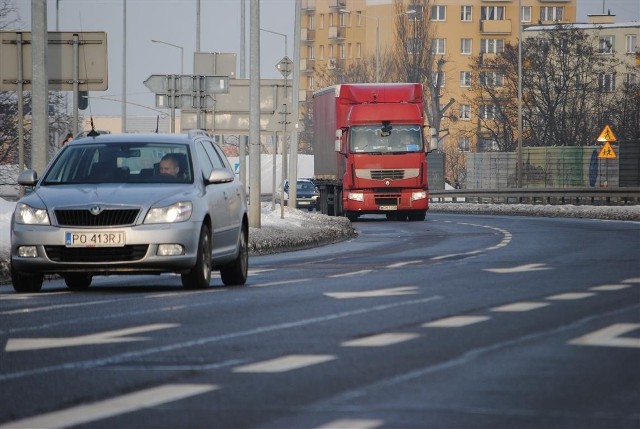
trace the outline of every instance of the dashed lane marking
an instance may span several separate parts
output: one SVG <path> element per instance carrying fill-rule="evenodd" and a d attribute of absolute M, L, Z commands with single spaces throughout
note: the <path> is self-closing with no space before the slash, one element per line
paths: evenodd
<path fill-rule="evenodd" d="M 424 262 L 421 260 L 415 260 L 413 261 L 408 261 L 400 262 L 388 265 L 384 268 L 392 269 L 399 268 L 409 265 L 416 264 L 420 264 Z"/>
<path fill-rule="evenodd" d="M 533 264 L 527 264 L 519 266 L 507 268 L 492 268 L 482 270 L 485 271 L 501 274 L 507 274 L 528 272 L 546 270 L 550 270 L 552 268 L 540 263 L 535 263 Z"/>
<path fill-rule="evenodd" d="M 381 347 L 396 344 L 417 338 L 421 335 L 412 333 L 385 333 L 376 335 L 360 338 L 343 342 L 340 346 L 347 347 Z"/>
<path fill-rule="evenodd" d="M 374 297 L 393 296 L 397 296 L 414 294 L 418 294 L 418 288 L 413 286 L 408 287 L 403 287 L 384 289 L 369 290 L 365 291 L 357 292 L 345 292 L 325 293 L 325 295 L 332 298 L 341 299 L 364 298 Z"/>
<path fill-rule="evenodd" d="M 612 284 L 610 285 L 603 285 L 590 288 L 589 289 L 589 290 L 598 292 L 599 291 L 615 291 L 624 289 L 629 288 L 632 286 L 628 284 Z"/>
<path fill-rule="evenodd" d="M 431 258 L 431 260 L 436 261 L 447 259 L 463 257 L 473 256 L 481 254 L 487 251 L 496 250 L 505 247 L 510 244 L 512 238 L 512 234 L 508 231 L 501 228 L 484 225 L 468 223 L 457 223 L 462 225 L 485 228 L 493 230 L 498 232 L 503 235 L 502 239 L 497 245 L 471 251 L 467 252 L 453 254 L 443 255 Z M 445 221 L 445 223 L 455 223 L 450 221 Z"/>
<path fill-rule="evenodd" d="M 312 280 L 308 278 L 303 278 L 301 279 L 295 279 L 279 281 L 275 281 L 266 283 L 260 283 L 251 285 L 248 287 L 266 287 L 283 285 L 295 283 L 301 283 L 306 282 Z"/>
<path fill-rule="evenodd" d="M 552 300 L 577 300 L 586 298 L 591 297 L 596 295 L 595 293 L 583 292 L 574 292 L 570 293 L 564 293 L 551 296 L 550 296 L 545 299 Z"/>
<path fill-rule="evenodd" d="M 532 310 L 544 307 L 549 305 L 549 303 L 541 302 L 519 302 L 492 308 L 491 311 L 498 312 L 523 312 Z"/>
<path fill-rule="evenodd" d="M 337 357 L 333 355 L 290 355 L 282 357 L 237 367 L 233 369 L 233 372 L 240 373 L 273 373 L 284 372 L 322 363 L 337 359 Z"/>
<path fill-rule="evenodd" d="M 140 409 L 147 408 L 205 393 L 218 389 L 217 385 L 203 384 L 170 384 L 151 388 L 86 405 L 78 406 L 0 425 L 0 429 L 13 428 L 32 428 L 37 427 L 60 428 L 80 425 L 130 412 L 136 411 Z"/>
<path fill-rule="evenodd" d="M 315 429 L 334 429 L 338 428 L 343 429 L 374 429 L 379 427 L 384 424 L 384 420 L 368 419 L 338 419 L 318 427 Z"/>
<path fill-rule="evenodd" d="M 438 327 L 445 328 L 458 327 L 462 327 L 485 321 L 491 318 L 487 316 L 454 316 L 450 317 L 441 319 L 426 323 L 421 326 L 426 327 Z"/>
<path fill-rule="evenodd" d="M 329 276 L 329 278 L 334 278 L 347 277 L 365 274 L 367 274 L 373 271 L 374 270 L 362 270 L 358 271 L 350 272 L 347 273 L 337 274 Z"/>
<path fill-rule="evenodd" d="M 622 335 L 632 331 L 640 329 L 640 324 L 626 323 L 619 323 L 596 331 L 570 341 L 568 344 L 588 346 L 615 347 L 640 348 L 640 337 L 623 337 Z"/>
<path fill-rule="evenodd" d="M 640 283 L 640 277 L 635 277 L 637 278 L 632 278 L 624 280 L 621 282 L 626 284 L 628 283 L 635 284 Z"/>

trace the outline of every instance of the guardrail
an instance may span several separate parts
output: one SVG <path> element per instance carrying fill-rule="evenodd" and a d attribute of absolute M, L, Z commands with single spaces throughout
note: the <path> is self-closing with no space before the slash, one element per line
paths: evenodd
<path fill-rule="evenodd" d="M 632 187 L 628 188 L 518 188 L 496 189 L 467 189 L 429 190 L 430 201 L 435 202 L 480 203 L 527 204 L 550 204 L 561 205 L 565 204 L 584 205 L 635 205 L 640 204 L 640 187 Z"/>

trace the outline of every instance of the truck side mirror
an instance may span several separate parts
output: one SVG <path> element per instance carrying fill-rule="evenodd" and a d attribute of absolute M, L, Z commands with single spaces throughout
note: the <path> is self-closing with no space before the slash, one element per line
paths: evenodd
<path fill-rule="evenodd" d="M 336 129 L 334 144 L 334 149 L 336 152 L 340 152 L 342 150 L 341 149 L 342 129 L 338 129 L 337 131 Z"/>

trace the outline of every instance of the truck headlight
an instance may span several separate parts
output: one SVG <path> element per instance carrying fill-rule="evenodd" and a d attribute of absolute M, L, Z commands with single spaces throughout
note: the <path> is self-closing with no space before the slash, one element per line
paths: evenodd
<path fill-rule="evenodd" d="M 351 200 L 362 202 L 364 201 L 364 194 L 361 192 L 349 192 L 348 195 L 348 199 Z"/>
<path fill-rule="evenodd" d="M 190 219 L 192 212 L 192 202 L 179 202 L 169 206 L 157 208 L 151 208 L 147 214 L 144 221 L 145 224 L 168 223 L 184 222 Z"/>
<path fill-rule="evenodd" d="M 425 191 L 414 191 L 416 192 L 412 192 L 412 201 L 415 201 L 428 198 L 427 197 L 427 192 Z"/>
<path fill-rule="evenodd" d="M 19 203 L 16 207 L 14 214 L 14 218 L 16 223 L 20 224 L 33 225 L 50 225 L 49 217 L 46 209 L 41 209 L 35 208 L 23 203 Z"/>

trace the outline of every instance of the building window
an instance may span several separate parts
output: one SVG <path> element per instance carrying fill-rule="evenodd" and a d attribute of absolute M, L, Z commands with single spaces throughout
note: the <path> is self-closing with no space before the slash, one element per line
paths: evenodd
<path fill-rule="evenodd" d="M 357 11 L 356 14 L 357 19 L 356 20 L 356 26 L 359 27 L 363 26 L 363 18 L 362 13 L 361 11 Z"/>
<path fill-rule="evenodd" d="M 445 21 L 446 19 L 446 6 L 440 5 L 433 5 L 431 8 L 431 20 L 434 21 Z"/>
<path fill-rule="evenodd" d="M 423 9 L 422 5 L 415 4 L 411 4 L 407 6 L 407 13 L 409 21 L 423 21 Z"/>
<path fill-rule="evenodd" d="M 313 91 L 315 89 L 314 84 L 314 78 L 313 76 L 309 76 L 307 79 L 307 81 L 308 89 Z"/>
<path fill-rule="evenodd" d="M 479 114 L 482 119 L 495 119 L 496 117 L 496 106 L 492 104 L 488 104 L 484 105 L 481 105 Z"/>
<path fill-rule="evenodd" d="M 461 54 L 465 55 L 469 55 L 472 54 L 472 39 L 468 38 L 462 38 L 461 41 L 461 45 L 460 50 L 461 48 Z"/>
<path fill-rule="evenodd" d="M 615 37 L 612 35 L 605 35 L 599 37 L 599 53 L 604 54 L 612 54 L 614 53 L 615 43 Z"/>
<path fill-rule="evenodd" d="M 470 71 L 461 71 L 460 74 L 460 86 L 463 87 L 471 87 L 471 80 L 472 76 Z"/>
<path fill-rule="evenodd" d="M 341 59 L 345 59 L 346 57 L 346 51 L 345 46 L 344 44 L 340 44 L 338 45 L 339 57 Z"/>
<path fill-rule="evenodd" d="M 469 152 L 470 150 L 471 145 L 471 141 L 470 137 L 459 137 L 458 140 L 458 149 L 463 152 Z"/>
<path fill-rule="evenodd" d="M 315 29 L 315 15 L 308 15 L 308 29 L 312 30 Z"/>
<path fill-rule="evenodd" d="M 324 47 L 324 45 L 321 45 L 319 46 L 320 50 L 320 57 L 318 57 L 322 60 L 324 60 L 325 56 Z"/>
<path fill-rule="evenodd" d="M 481 20 L 505 20 L 505 6 L 481 6 Z"/>
<path fill-rule="evenodd" d="M 415 54 L 419 52 L 422 48 L 422 39 L 418 38 L 409 38 L 407 42 L 407 52 L 410 54 Z"/>
<path fill-rule="evenodd" d="M 464 120 L 469 121 L 471 118 L 471 106 L 468 104 L 461 104 L 460 107 L 460 120 Z"/>
<path fill-rule="evenodd" d="M 359 41 L 356 45 L 356 58 L 362 58 L 362 46 L 360 42 Z"/>
<path fill-rule="evenodd" d="M 532 7 L 530 6 L 522 6 L 521 13 L 521 22 L 525 22 L 526 23 L 532 22 Z"/>
<path fill-rule="evenodd" d="M 434 54 L 438 54 L 443 55 L 446 53 L 445 45 L 445 39 L 437 38 L 432 40 L 432 50 Z"/>
<path fill-rule="evenodd" d="M 608 74 L 604 73 L 606 74 L 600 74 L 599 79 L 599 83 L 600 91 L 603 92 L 614 92 L 615 90 L 615 74 Z"/>
<path fill-rule="evenodd" d="M 466 22 L 468 22 L 472 21 L 472 6 L 461 6 L 461 21 Z"/>
<path fill-rule="evenodd" d="M 481 43 L 480 52 L 483 53 L 500 53 L 504 51 L 504 39 L 481 39 Z"/>
<path fill-rule="evenodd" d="M 502 73 L 494 72 L 488 72 L 484 71 L 480 73 L 479 77 L 480 79 L 480 84 L 485 87 L 490 87 L 503 86 L 504 81 L 504 77 Z"/>
<path fill-rule="evenodd" d="M 322 29 L 324 28 L 325 15 L 324 14 L 320 14 L 320 19 L 319 28 Z"/>
<path fill-rule="evenodd" d="M 540 12 L 540 21 L 561 21 L 563 18 L 563 7 L 541 7 Z"/>
<path fill-rule="evenodd" d="M 636 73 L 628 73 L 625 78 L 625 82 L 630 88 L 634 88 L 638 86 L 638 77 Z"/>
<path fill-rule="evenodd" d="M 315 47 L 311 45 L 307 47 L 307 58 L 310 59 L 314 59 L 315 57 Z"/>
<path fill-rule="evenodd" d="M 350 17 L 350 13 L 344 12 L 339 13 L 340 25 L 342 27 L 346 27 L 349 25 Z"/>
<path fill-rule="evenodd" d="M 446 74 L 443 70 L 439 72 L 432 72 L 432 76 L 433 86 L 441 88 L 444 87 L 446 78 Z M 440 106 L 443 107 L 445 106 Z"/>
<path fill-rule="evenodd" d="M 626 35 L 626 53 L 631 54 L 635 54 L 638 48 L 637 41 L 637 35 L 635 34 L 628 34 L 630 35 Z"/>

